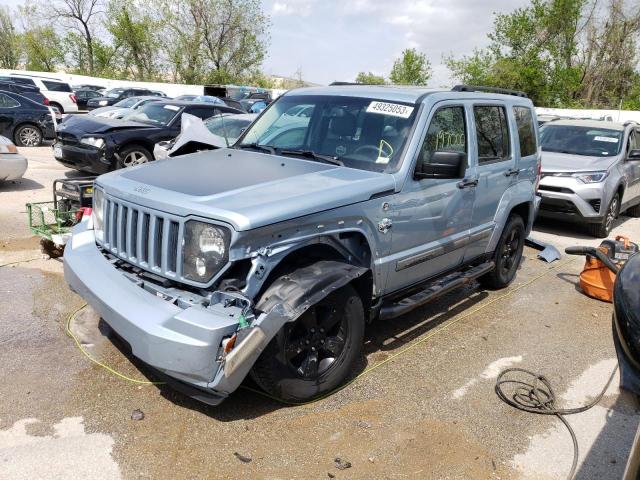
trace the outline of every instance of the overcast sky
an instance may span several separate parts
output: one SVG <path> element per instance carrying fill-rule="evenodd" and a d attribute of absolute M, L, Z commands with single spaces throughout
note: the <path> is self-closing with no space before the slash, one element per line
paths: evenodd
<path fill-rule="evenodd" d="M 494 12 L 507 12 L 530 2 L 527 0 L 263 0 L 265 12 L 272 17 L 270 53 L 263 66 L 267 73 L 290 76 L 299 68 L 307 81 L 325 84 L 335 80 L 353 81 L 360 70 L 388 76 L 394 60 L 404 49 L 414 47 L 425 53 L 433 65 L 433 76 L 429 85 L 436 88 L 450 83 L 449 72 L 442 63 L 442 57 L 452 53 L 457 56 L 470 53 L 476 48 L 487 45 L 486 35 L 491 29 Z"/>
<path fill-rule="evenodd" d="M 486 35 L 491 29 L 494 12 L 508 12 L 530 0 L 263 0 L 264 11 L 272 18 L 271 39 L 267 57 L 263 66 L 266 73 L 292 77 L 299 68 L 307 81 L 324 84 L 336 80 L 353 81 L 360 70 L 388 76 L 394 60 L 406 48 L 415 47 L 426 54 L 433 67 L 432 87 L 447 85 L 451 82 L 448 71 L 442 63 L 442 57 L 452 53 L 458 56 L 472 52 L 474 48 L 487 45 Z M 13 6 L 23 2 L 19 0 L 0 0 L 0 4 Z"/>

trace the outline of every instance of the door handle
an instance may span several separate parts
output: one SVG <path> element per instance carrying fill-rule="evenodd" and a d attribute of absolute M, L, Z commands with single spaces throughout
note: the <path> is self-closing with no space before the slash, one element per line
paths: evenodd
<path fill-rule="evenodd" d="M 466 178 L 461 180 L 461 181 L 457 183 L 457 187 L 461 189 L 474 187 L 478 185 L 479 182 L 477 178 Z"/>
<path fill-rule="evenodd" d="M 506 177 L 513 176 L 519 175 L 520 171 L 517 169 L 509 169 L 504 173 Z"/>

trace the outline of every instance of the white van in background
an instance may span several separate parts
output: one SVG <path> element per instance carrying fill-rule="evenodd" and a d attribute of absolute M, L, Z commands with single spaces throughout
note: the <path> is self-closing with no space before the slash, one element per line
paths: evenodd
<path fill-rule="evenodd" d="M 55 78 L 16 74 L 11 73 L 9 77 L 16 82 L 38 87 L 40 91 L 50 102 L 50 106 L 55 107 L 62 113 L 73 113 L 78 111 L 77 100 L 75 95 L 70 85 Z"/>

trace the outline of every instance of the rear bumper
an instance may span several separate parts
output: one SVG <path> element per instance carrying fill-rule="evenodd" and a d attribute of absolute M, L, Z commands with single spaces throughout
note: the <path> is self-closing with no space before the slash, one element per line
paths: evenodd
<path fill-rule="evenodd" d="M 75 228 L 72 240 L 65 249 L 64 262 L 64 272 L 67 283 L 93 307 L 110 327 L 129 344 L 133 355 L 150 366 L 176 381 L 171 381 L 177 389 L 210 404 L 218 403 L 234 390 L 216 390 L 216 383 L 224 377 L 221 365 L 217 360 L 223 338 L 231 336 L 236 330 L 241 309 L 229 306 L 221 314 L 222 305 L 212 305 L 207 308 L 198 304 L 183 309 L 174 302 L 168 301 L 142 287 L 142 282 L 135 283 L 114 267 L 96 246 L 93 231 L 87 228 L 87 222 L 83 222 Z M 235 389 L 245 375 L 233 382 Z"/>
<path fill-rule="evenodd" d="M 21 178 L 27 169 L 28 164 L 27 160 L 24 156 L 17 154 L 0 154 L 0 181 L 11 180 L 15 180 Z"/>

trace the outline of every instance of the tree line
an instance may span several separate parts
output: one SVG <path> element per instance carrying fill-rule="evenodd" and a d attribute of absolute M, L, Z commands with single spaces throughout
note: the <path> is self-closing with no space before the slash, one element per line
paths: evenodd
<path fill-rule="evenodd" d="M 245 82 L 259 85 L 268 81 L 260 72 L 260 66 L 266 54 L 268 42 L 269 18 L 263 11 L 259 0 L 141 0 L 134 2 L 127 0 L 52 0 L 44 4 L 27 4 L 14 9 L 0 7 L 0 68 L 13 69 L 23 67 L 28 70 L 43 71 L 55 71 L 61 65 L 70 73 L 94 76 L 143 81 L 167 81 L 190 84 Z"/>
<path fill-rule="evenodd" d="M 45 4 L 31 4 L 14 9 L 0 7 L 0 68 L 53 71 L 62 64 L 71 73 L 146 81 L 168 81 L 190 84 L 217 83 L 246 83 L 270 87 L 270 81 L 261 72 L 260 68 L 268 50 L 270 21 L 258 0 L 52 0 Z M 540 106 L 640 109 L 640 2 L 636 0 L 531 0 L 528 5 L 508 13 L 495 13 L 492 31 L 488 35 L 488 46 L 461 57 L 450 54 L 443 59 L 456 82 L 523 90 Z M 431 65 L 425 54 L 415 49 L 406 49 L 394 63 L 387 78 L 370 72 L 360 72 L 355 80 L 360 83 L 425 85 L 432 76 Z"/>

